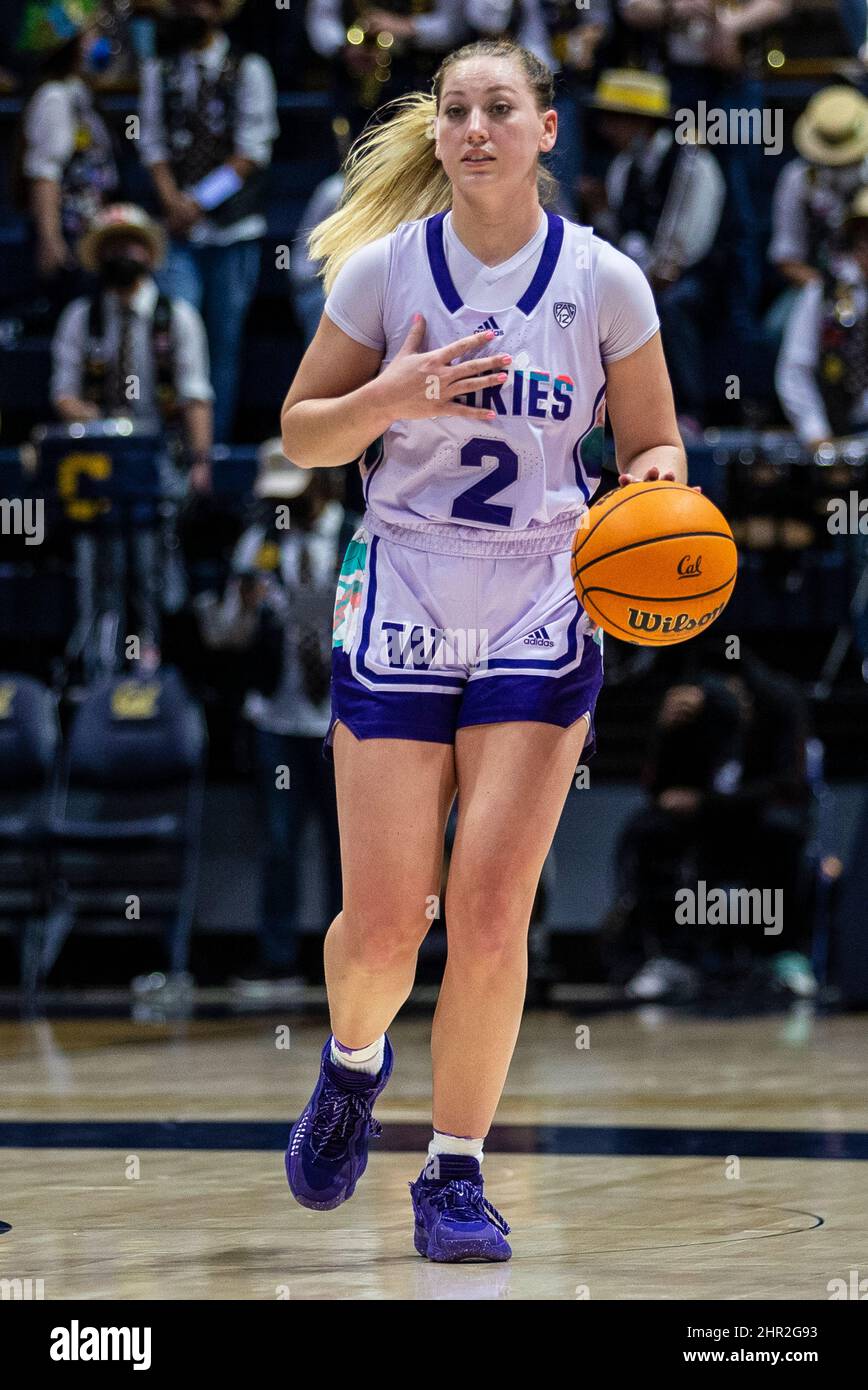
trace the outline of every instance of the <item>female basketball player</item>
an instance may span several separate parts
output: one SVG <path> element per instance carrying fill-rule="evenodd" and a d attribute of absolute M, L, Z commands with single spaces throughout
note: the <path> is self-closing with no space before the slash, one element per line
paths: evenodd
<path fill-rule="evenodd" d="M 291 1191 L 304 1206 L 330 1210 L 351 1196 L 366 1165 L 369 1136 L 381 1133 L 371 1109 L 389 1079 L 394 1058 L 386 1030 L 412 989 L 418 949 L 436 912 L 445 825 L 457 792 L 458 816 L 447 894 L 448 958 L 432 1028 L 434 1134 L 427 1163 L 411 1187 L 417 1250 L 433 1260 L 508 1259 L 507 1223 L 482 1194 L 482 1148 L 503 1088 L 519 1029 L 526 984 L 528 923 L 535 891 L 583 746 L 592 749 L 594 707 L 602 680 L 601 641 L 576 599 L 570 576 L 570 543 L 599 479 L 605 408 L 613 424 L 622 486 L 639 479 L 687 477 L 651 292 L 637 266 L 584 228 L 547 210 L 556 185 L 538 161 L 557 139 L 551 73 L 530 52 L 507 41 L 481 41 L 448 55 L 434 78 L 432 94 L 399 99 L 395 118 L 366 132 L 349 155 L 343 205 L 311 234 L 310 254 L 325 261 L 326 309 L 282 408 L 283 450 L 301 467 L 341 466 L 383 439 L 363 465 L 367 513 L 346 555 L 335 607 L 332 726 L 345 898 L 324 945 L 332 1028 L 312 1098 L 291 1132 L 286 1161 Z"/>

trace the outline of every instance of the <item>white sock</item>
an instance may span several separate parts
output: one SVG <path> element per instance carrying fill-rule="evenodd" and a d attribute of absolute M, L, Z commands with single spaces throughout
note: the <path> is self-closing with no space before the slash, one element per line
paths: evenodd
<path fill-rule="evenodd" d="M 375 1076 L 379 1073 L 383 1065 L 385 1048 L 385 1034 L 381 1035 L 373 1042 L 361 1048 L 349 1049 L 338 1043 L 332 1033 L 330 1055 L 333 1063 L 348 1070 L 365 1073 Z"/>
<path fill-rule="evenodd" d="M 448 1154 L 475 1157 L 482 1165 L 484 1139 L 453 1135 L 446 1132 L 440 1132 L 435 1129 L 428 1148 L 429 1159 L 439 1154 Z"/>

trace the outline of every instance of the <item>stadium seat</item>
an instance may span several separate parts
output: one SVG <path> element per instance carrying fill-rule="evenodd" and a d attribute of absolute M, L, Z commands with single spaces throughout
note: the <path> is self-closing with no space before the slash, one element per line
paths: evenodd
<path fill-rule="evenodd" d="M 43 957 L 46 974 L 72 927 L 85 927 L 100 935 L 159 928 L 165 935 L 170 971 L 185 972 L 188 961 L 197 874 L 206 745 L 205 720 L 174 668 L 165 668 L 148 677 L 110 676 L 96 682 L 78 711 L 71 728 L 52 821 L 59 900 L 65 912 Z"/>
<path fill-rule="evenodd" d="M 27 675 L 6 672 L 0 676 L 0 925 L 17 933 L 19 941 L 21 984 L 29 995 L 38 972 L 38 959 L 44 924 L 51 907 L 50 839 L 49 832 L 50 799 L 56 772 L 60 733 L 56 697 L 42 683 Z"/>

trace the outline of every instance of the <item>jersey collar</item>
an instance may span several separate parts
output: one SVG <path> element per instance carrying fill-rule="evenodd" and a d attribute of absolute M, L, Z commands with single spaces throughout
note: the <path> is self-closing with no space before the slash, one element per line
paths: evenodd
<path fill-rule="evenodd" d="M 564 237 L 563 218 L 546 209 L 548 224 L 547 233 L 533 278 L 516 306 L 525 316 L 529 316 L 540 301 L 552 277 Z M 426 247 L 430 269 L 440 296 L 447 310 L 453 314 L 465 306 L 452 280 L 445 256 L 443 236 L 443 222 L 446 215 L 445 210 L 428 217 L 425 226 Z"/>

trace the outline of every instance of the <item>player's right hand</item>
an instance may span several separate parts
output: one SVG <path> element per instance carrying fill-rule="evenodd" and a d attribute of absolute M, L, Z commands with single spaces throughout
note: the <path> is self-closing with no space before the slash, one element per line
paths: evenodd
<path fill-rule="evenodd" d="M 443 347 L 427 351 L 419 351 L 426 329 L 424 316 L 418 315 L 398 352 L 376 381 L 385 412 L 393 419 L 418 419 L 460 416 L 475 420 L 491 420 L 497 413 L 492 409 L 469 406 L 456 400 L 458 396 L 483 388 L 502 384 L 508 378 L 506 368 L 512 359 L 509 355 L 479 357 L 452 365 L 454 359 L 477 349 L 492 338 L 491 330 L 482 330 L 457 340 Z"/>

